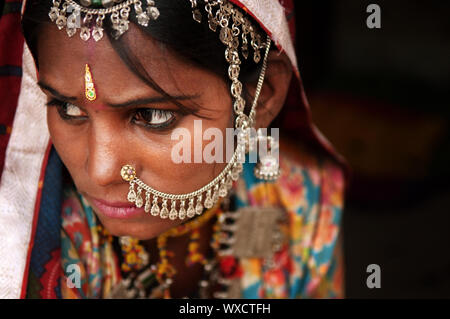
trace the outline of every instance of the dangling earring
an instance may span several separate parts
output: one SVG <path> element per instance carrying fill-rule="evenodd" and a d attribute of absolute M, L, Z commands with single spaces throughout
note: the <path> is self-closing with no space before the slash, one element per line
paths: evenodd
<path fill-rule="evenodd" d="M 255 167 L 254 171 L 254 175 L 258 178 L 267 181 L 276 181 L 280 175 L 279 160 L 279 144 L 278 140 L 273 137 L 266 134 L 267 130 L 258 129 L 257 136 L 256 140 L 258 144 L 258 162 Z M 264 147 L 260 146 L 264 145 Z"/>

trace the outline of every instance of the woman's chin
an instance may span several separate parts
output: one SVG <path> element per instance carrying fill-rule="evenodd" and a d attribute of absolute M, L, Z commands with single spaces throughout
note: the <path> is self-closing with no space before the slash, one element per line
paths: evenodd
<path fill-rule="evenodd" d="M 181 221 L 163 220 L 159 218 L 151 216 L 146 216 L 147 218 L 136 220 L 126 219 L 128 220 L 123 220 L 111 218 L 97 214 L 98 217 L 102 225 L 111 235 L 120 237 L 125 236 L 129 236 L 141 240 L 149 240 L 158 236 L 176 225 L 181 223 Z"/>

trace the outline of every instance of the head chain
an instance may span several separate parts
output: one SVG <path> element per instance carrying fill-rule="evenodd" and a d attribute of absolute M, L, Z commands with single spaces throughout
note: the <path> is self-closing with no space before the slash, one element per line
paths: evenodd
<path fill-rule="evenodd" d="M 146 7 L 144 11 L 141 0 L 102 0 L 103 8 L 92 8 L 88 7 L 92 0 L 81 0 L 81 5 L 73 0 L 52 0 L 52 6 L 48 15 L 51 21 L 55 23 L 59 30 L 65 28 L 69 37 L 72 37 L 80 28 L 80 38 L 85 41 L 89 40 L 91 36 L 96 42 L 103 38 L 103 22 L 108 14 L 113 31 L 112 35 L 116 40 L 129 29 L 129 15 L 131 10 L 131 6 L 134 6 L 134 11 L 139 24 L 146 27 L 151 19 L 155 20 L 159 18 L 160 13 L 153 0 L 146 0 Z M 91 23 L 95 18 L 95 23 L 91 31 Z M 66 16 L 69 12 L 70 16 Z"/>

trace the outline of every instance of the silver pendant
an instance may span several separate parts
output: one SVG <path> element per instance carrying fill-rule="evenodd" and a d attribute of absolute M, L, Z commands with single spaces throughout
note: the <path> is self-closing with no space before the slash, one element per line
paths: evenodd
<path fill-rule="evenodd" d="M 270 258 L 273 254 L 275 249 L 280 246 L 277 241 L 280 237 L 280 233 L 279 224 L 286 215 L 286 212 L 280 208 L 274 207 L 244 207 L 235 212 L 237 217 L 233 241 L 228 241 L 230 248 L 229 252 L 234 256 L 240 258 Z"/>

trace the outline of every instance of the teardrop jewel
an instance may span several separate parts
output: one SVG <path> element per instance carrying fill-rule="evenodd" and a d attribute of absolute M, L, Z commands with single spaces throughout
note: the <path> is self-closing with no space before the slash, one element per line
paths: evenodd
<path fill-rule="evenodd" d="M 167 207 L 167 200 L 163 200 L 162 208 L 160 214 L 160 218 L 165 219 L 169 217 L 169 211 Z"/>
<path fill-rule="evenodd" d="M 136 207 L 141 208 L 143 205 L 143 199 L 141 195 L 142 189 L 138 187 L 136 198 L 136 199 L 135 203 Z"/>
<path fill-rule="evenodd" d="M 239 173 L 236 168 L 235 166 L 231 171 L 230 175 L 232 180 L 235 181 L 237 181 L 239 178 Z"/>
<path fill-rule="evenodd" d="M 211 198 L 211 190 L 208 190 L 204 204 L 205 208 L 208 209 L 212 208 L 213 204 L 213 202 Z"/>
<path fill-rule="evenodd" d="M 203 211 L 203 206 L 201 202 L 202 202 L 202 196 L 200 195 L 197 199 L 197 203 L 195 209 L 197 215 L 201 215 Z"/>
<path fill-rule="evenodd" d="M 193 199 L 191 199 L 189 203 L 189 206 L 187 210 L 187 217 L 192 218 L 195 214 L 196 213 L 193 205 Z"/>
<path fill-rule="evenodd" d="M 171 204 L 171 209 L 169 215 L 169 219 L 174 220 L 178 217 L 178 213 L 175 207 L 176 207 L 176 201 L 172 201 Z"/>
<path fill-rule="evenodd" d="M 84 41 L 88 41 L 90 37 L 90 32 L 89 28 L 85 27 L 82 27 L 80 31 L 80 38 Z"/>
<path fill-rule="evenodd" d="M 136 198 L 136 193 L 135 193 L 133 184 L 131 184 L 129 190 L 129 192 L 127 198 L 129 202 L 135 202 Z"/>
<path fill-rule="evenodd" d="M 183 200 L 180 205 L 179 213 L 178 217 L 182 220 L 186 218 L 186 212 L 185 205 L 185 201 Z"/>
<path fill-rule="evenodd" d="M 160 214 L 160 210 L 159 206 L 157 202 L 157 197 L 154 197 L 153 203 L 150 213 L 154 216 L 158 216 Z"/>
<path fill-rule="evenodd" d="M 223 198 L 224 197 L 226 197 L 228 191 L 227 188 L 225 181 L 226 180 L 222 180 L 221 185 L 220 184 L 218 195 Z"/>
<path fill-rule="evenodd" d="M 215 185 L 213 194 L 212 199 L 213 205 L 216 201 L 217 203 L 217 201 L 219 197 L 219 185 Z"/>
<path fill-rule="evenodd" d="M 100 39 L 102 39 L 103 35 L 103 28 L 99 27 L 100 26 L 95 26 L 92 31 L 92 36 L 97 43 Z"/>
<path fill-rule="evenodd" d="M 144 211 L 147 213 L 149 212 L 151 208 L 150 197 L 150 193 L 148 192 L 146 192 L 146 196 L 145 201 Z"/>
<path fill-rule="evenodd" d="M 75 35 L 76 31 L 76 28 L 71 28 L 67 27 L 66 30 L 66 32 L 70 38 L 71 37 L 74 35 Z"/>
<path fill-rule="evenodd" d="M 231 189 L 233 184 L 233 180 L 230 174 L 228 174 L 226 181 L 226 186 L 229 191 Z"/>

